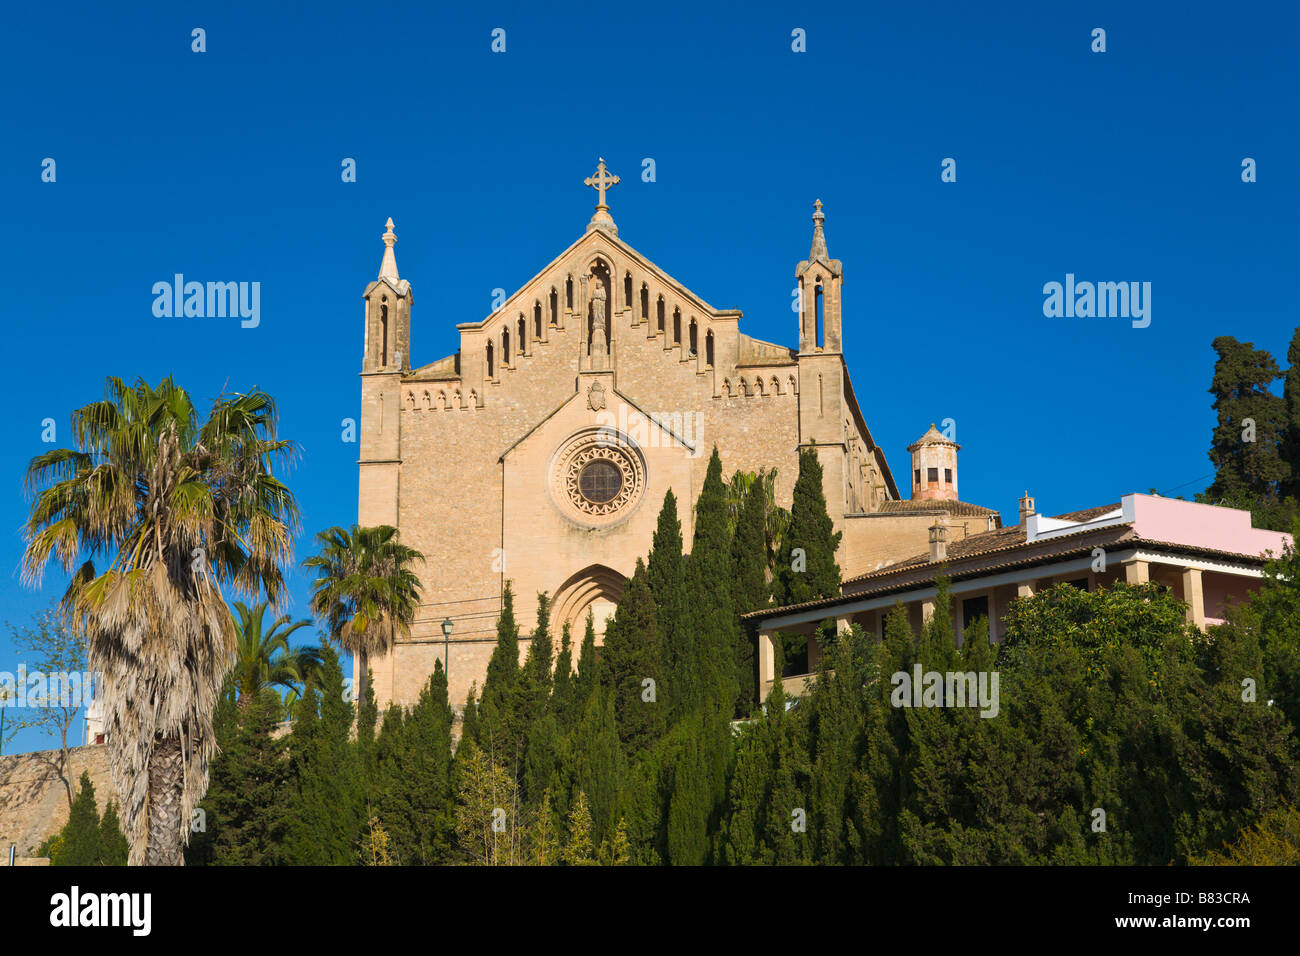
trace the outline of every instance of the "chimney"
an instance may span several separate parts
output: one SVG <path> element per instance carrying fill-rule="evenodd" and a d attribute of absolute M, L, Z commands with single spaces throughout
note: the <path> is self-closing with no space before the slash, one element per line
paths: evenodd
<path fill-rule="evenodd" d="M 947 526 L 940 521 L 929 527 L 930 561 L 934 563 L 945 561 L 947 557 Z"/>
<path fill-rule="evenodd" d="M 1036 513 L 1034 499 L 1028 495 L 1027 489 L 1019 503 L 1020 525 L 1025 526 L 1028 518 Z"/>

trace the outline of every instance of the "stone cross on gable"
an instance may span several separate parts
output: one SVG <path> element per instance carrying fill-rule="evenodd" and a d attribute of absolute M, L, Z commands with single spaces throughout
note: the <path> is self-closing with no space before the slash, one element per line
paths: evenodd
<path fill-rule="evenodd" d="M 620 182 L 620 178 L 616 175 L 612 175 L 607 172 L 605 161 L 600 157 L 596 173 L 584 180 L 584 185 L 598 189 L 599 198 L 597 210 L 608 210 L 605 195 L 607 188 Z"/>

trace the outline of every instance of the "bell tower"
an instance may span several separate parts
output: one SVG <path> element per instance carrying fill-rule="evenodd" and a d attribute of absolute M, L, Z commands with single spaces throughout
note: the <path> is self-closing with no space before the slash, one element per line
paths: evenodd
<path fill-rule="evenodd" d="M 817 199 L 813 216 L 814 230 L 809 259 L 799 263 L 796 272 L 799 294 L 800 328 L 799 353 L 825 352 L 842 353 L 841 311 L 842 262 L 829 257 L 823 226 L 825 218 L 821 201 Z"/>
<path fill-rule="evenodd" d="M 409 349 L 410 318 L 413 296 L 409 282 L 399 277 L 393 248 L 396 242 L 393 220 L 389 218 L 383 238 L 385 249 L 378 277 L 364 290 L 365 318 L 361 414 L 359 429 L 359 496 L 358 521 L 362 526 L 398 525 L 397 504 L 401 454 L 400 428 L 401 418 L 401 375 L 410 370 Z"/>
<path fill-rule="evenodd" d="M 366 307 L 363 371 L 409 371 L 410 316 L 412 297 L 409 283 L 399 278 L 393 248 L 396 242 L 393 220 L 389 217 L 383 238 L 385 249 L 378 278 L 367 287 L 364 296 Z"/>
<path fill-rule="evenodd" d="M 842 352 L 841 321 L 842 262 L 830 258 L 824 233 L 824 217 L 821 200 L 817 200 L 812 218 L 814 227 L 809 258 L 798 263 L 796 270 L 800 323 L 798 361 L 799 444 L 801 449 L 815 447 L 823 472 L 823 487 L 829 514 L 837 530 L 842 530 L 849 493 L 847 420 L 849 413 L 845 398 L 846 369 Z M 845 558 L 842 539 L 840 561 Z"/>

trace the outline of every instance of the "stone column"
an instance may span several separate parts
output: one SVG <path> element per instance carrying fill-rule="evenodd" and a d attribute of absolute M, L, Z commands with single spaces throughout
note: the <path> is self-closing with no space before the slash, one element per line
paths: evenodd
<path fill-rule="evenodd" d="M 1186 568 L 1182 574 L 1183 599 L 1188 605 L 1186 621 L 1203 631 L 1206 627 L 1204 603 L 1203 582 L 1203 573 L 1201 569 L 1193 568 Z"/>
<path fill-rule="evenodd" d="M 992 588 L 987 592 L 988 614 L 988 639 L 991 644 L 996 644 L 999 640 L 1000 622 L 996 600 L 996 589 Z"/>
<path fill-rule="evenodd" d="M 759 695 L 760 699 L 766 699 L 767 693 L 764 686 L 775 679 L 774 665 L 775 661 L 775 650 L 772 631 L 763 630 L 758 633 L 758 671 Z"/>
<path fill-rule="evenodd" d="M 1149 566 L 1148 562 L 1135 560 L 1124 563 L 1125 574 L 1127 583 L 1131 585 L 1146 583 L 1150 580 L 1149 573 Z"/>

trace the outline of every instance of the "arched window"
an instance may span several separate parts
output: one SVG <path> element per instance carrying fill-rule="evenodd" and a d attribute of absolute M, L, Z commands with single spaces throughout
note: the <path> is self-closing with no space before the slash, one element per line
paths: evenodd
<path fill-rule="evenodd" d="M 711 368 L 714 364 L 714 337 L 711 330 L 706 333 L 705 343 L 706 341 L 706 355 L 705 353 L 706 364 Z"/>
<path fill-rule="evenodd" d="M 558 293 L 556 289 L 552 288 L 550 294 L 550 325 L 555 328 L 558 324 Z"/>
<path fill-rule="evenodd" d="M 508 368 L 511 362 L 510 339 L 510 333 L 509 329 L 504 329 L 502 335 L 502 354 L 501 359 L 503 368 Z"/>
<path fill-rule="evenodd" d="M 542 308 L 540 302 L 535 302 L 534 309 L 534 339 L 542 339 L 543 327 Z"/>
<path fill-rule="evenodd" d="M 388 308 L 386 302 L 386 297 L 381 297 L 381 332 L 380 355 L 380 365 L 385 367 L 388 363 Z"/>
<path fill-rule="evenodd" d="M 566 279 L 566 289 L 565 293 L 566 297 L 566 309 L 573 310 L 573 280 L 571 276 Z"/>
<path fill-rule="evenodd" d="M 648 286 L 643 283 L 640 294 L 641 304 L 641 308 L 640 317 L 642 322 L 648 322 L 649 318 L 649 297 Z"/>
<path fill-rule="evenodd" d="M 486 347 L 487 378 L 491 379 L 495 377 L 494 356 L 494 348 L 493 343 L 489 342 Z"/>
<path fill-rule="evenodd" d="M 657 302 L 657 331 L 661 333 L 665 331 L 665 304 L 661 295 Z"/>
<path fill-rule="evenodd" d="M 674 344 L 681 345 L 681 319 L 680 310 L 675 308 L 673 315 L 673 340 Z"/>
<path fill-rule="evenodd" d="M 517 322 L 518 334 L 518 348 L 521 356 L 526 354 L 526 322 L 524 316 L 520 315 Z"/>
<path fill-rule="evenodd" d="M 816 324 L 815 335 L 816 333 L 815 346 L 825 347 L 824 335 L 823 312 L 823 290 L 819 276 L 815 291 L 815 308 Z"/>
<path fill-rule="evenodd" d="M 689 339 L 688 341 L 689 355 L 693 356 L 697 356 L 697 326 L 696 321 L 692 318 L 689 325 Z"/>
<path fill-rule="evenodd" d="M 624 285 L 624 292 L 623 307 L 630 308 L 632 304 L 633 292 L 632 293 L 633 286 L 631 274 L 629 272 L 625 274 Z"/>

